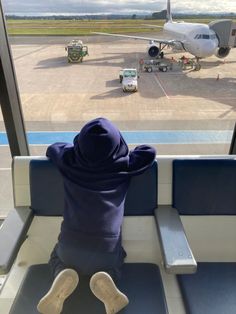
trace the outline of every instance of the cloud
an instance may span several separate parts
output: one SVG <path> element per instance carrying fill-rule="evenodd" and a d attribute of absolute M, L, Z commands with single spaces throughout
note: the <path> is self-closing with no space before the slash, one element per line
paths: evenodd
<path fill-rule="evenodd" d="M 139 13 L 143 12 L 146 13 L 150 13 L 162 10 L 166 8 L 166 0 L 161 0 L 157 1 L 151 0 L 115 0 L 117 1 L 109 0 L 33 0 L 3 0 L 3 5 L 5 13 L 28 13 L 26 12 L 35 13 L 73 13 L 84 14 L 89 13 L 93 14 L 100 13 L 124 13 L 128 12 Z M 236 1 L 234 0 L 190 0 L 173 0 L 171 3 L 173 13 L 189 12 L 193 13 L 203 13 L 210 12 L 214 13 L 219 12 L 232 12 L 236 13 Z"/>
<path fill-rule="evenodd" d="M 231 12 L 236 13 L 236 1 L 234 0 L 227 0 L 221 1 L 211 0 L 185 1 L 187 0 L 180 1 L 175 0 L 172 4 L 173 11 L 180 12 L 186 12 L 203 13 L 210 12 L 214 13 L 218 13 Z"/>

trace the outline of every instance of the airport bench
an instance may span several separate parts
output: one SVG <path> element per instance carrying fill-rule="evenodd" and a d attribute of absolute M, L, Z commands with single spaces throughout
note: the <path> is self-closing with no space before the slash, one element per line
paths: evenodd
<path fill-rule="evenodd" d="M 219 222 L 226 228 L 232 224 L 236 215 L 236 160 L 218 159 L 213 160 L 205 159 L 195 159 L 191 160 L 173 160 L 173 207 L 177 209 L 180 215 L 193 216 L 197 219 L 205 216 L 207 220 L 220 218 Z M 225 236 L 220 230 L 215 230 L 215 242 L 219 244 L 218 252 L 219 250 L 218 260 L 211 257 L 211 261 L 203 262 L 198 262 L 197 273 L 190 275 L 185 274 L 177 276 L 184 302 L 187 314 L 236 314 L 236 263 L 235 257 L 236 247 L 231 247 L 230 242 L 235 242 L 236 239 L 229 239 L 225 238 L 224 246 L 229 248 L 232 252 L 232 260 L 228 262 L 218 262 L 225 257 L 220 256 L 221 249 L 220 244 L 221 238 Z M 211 230 L 203 235 L 203 230 L 200 226 L 198 236 L 203 238 L 207 242 L 207 237 L 212 237 Z M 207 246 L 206 250 L 213 251 L 213 248 Z"/>
<path fill-rule="evenodd" d="M 63 210 L 63 186 L 62 179 L 58 171 L 48 159 L 44 158 L 29 161 L 30 175 L 30 200 L 21 199 L 23 191 L 26 196 L 28 187 L 24 182 L 25 179 L 18 175 L 16 181 L 22 179 L 23 184 L 17 183 L 15 189 L 15 194 L 18 204 L 25 204 L 30 201 L 30 207 L 32 223 L 35 227 L 33 232 L 30 228 L 28 232 L 28 237 L 23 246 L 24 256 L 28 255 L 33 265 L 27 267 L 24 278 L 12 305 L 10 312 L 12 314 L 37 314 L 36 306 L 38 301 L 47 291 L 52 282 L 49 267 L 46 263 L 39 263 L 41 258 L 40 254 L 45 255 L 45 250 L 49 257 L 50 252 L 47 246 L 51 241 L 51 237 L 56 238 L 58 234 L 54 234 L 54 229 L 52 221 L 60 216 Z M 150 314 L 164 314 L 168 313 L 164 291 L 159 269 L 155 263 L 145 262 L 128 262 L 123 265 L 121 280 L 117 285 L 129 296 L 130 304 L 120 313 L 132 314 L 142 314 L 146 312 Z M 143 217 L 148 219 L 150 215 L 154 216 L 154 210 L 157 205 L 157 163 L 155 162 L 151 168 L 143 174 L 133 178 L 128 193 L 125 208 L 125 214 L 128 219 L 134 217 Z M 88 283 L 88 277 L 81 278 L 78 288 L 73 294 L 65 303 L 63 311 L 64 314 L 83 313 L 95 314 L 104 313 L 104 305 L 99 301 L 90 293 Z M 47 222 L 52 229 L 48 232 L 43 223 Z M 135 245 L 137 234 L 133 233 L 134 241 L 130 241 L 131 245 Z M 30 251 L 28 246 L 30 241 L 36 253 Z M 36 263 L 32 262 L 34 258 L 33 254 L 38 255 Z M 44 236 L 45 246 L 39 239 Z M 21 235 L 22 239 L 26 233 L 25 229 Z M 13 246 L 17 252 L 18 245 Z M 39 220 L 43 222 L 37 225 Z M 20 172 L 20 169 L 14 170 Z M 58 227 L 61 220 L 58 221 Z M 142 233 L 142 229 L 138 232 Z"/>
<path fill-rule="evenodd" d="M 236 215 L 232 215 L 232 209 L 227 202 L 228 215 L 223 214 L 205 215 L 193 214 L 183 211 L 189 208 L 190 202 L 186 208 L 179 206 L 176 196 L 182 197 L 184 201 L 190 190 L 190 185 L 187 177 L 182 177 L 181 169 L 181 178 L 188 183 L 186 188 L 176 183 L 180 176 L 175 170 L 179 161 L 186 160 L 191 162 L 209 160 L 211 166 L 215 164 L 210 160 L 235 162 L 235 156 L 157 156 L 158 172 L 156 163 L 146 174 L 135 177 L 132 183 L 127 197 L 126 214 L 122 228 L 122 240 L 128 255 L 123 270 L 124 275 L 120 283 L 121 289 L 125 291 L 133 301 L 121 313 L 164 313 L 176 314 L 199 313 L 190 302 L 197 303 L 197 308 L 201 308 L 201 313 L 205 313 L 206 308 L 199 307 L 198 302 L 206 304 L 223 289 L 229 277 L 235 282 L 232 272 L 229 267 L 233 267 L 236 260 Z M 14 228 L 5 226 L 5 221 L 0 230 L 0 248 L 2 244 L 2 231 L 8 235 L 8 243 L 4 246 L 15 248 L 4 257 L 0 254 L 0 262 L 4 260 L 4 267 L 0 268 L 5 273 L 11 268 L 5 285 L 0 295 L 0 305 L 2 314 L 29 314 L 34 313 L 32 309 L 45 290 L 50 286 L 52 278 L 47 275 L 49 271 L 47 261 L 59 234 L 62 217 L 52 210 L 52 205 L 46 207 L 51 216 L 44 216 L 43 207 L 55 201 L 55 195 L 46 196 L 48 201 L 42 203 L 44 193 L 38 199 L 37 186 L 35 191 L 29 181 L 29 170 L 35 162 L 37 170 L 33 170 L 36 176 L 36 181 L 47 183 L 39 186 L 47 192 L 50 187 L 58 183 L 57 197 L 63 193 L 60 177 L 45 157 L 31 157 L 16 157 L 13 162 L 13 182 L 14 200 L 16 208 L 9 216 L 7 225 L 14 225 Z M 79 302 L 83 299 L 91 305 L 91 310 L 99 313 L 103 308 L 99 302 L 89 294 L 87 282 L 81 279 L 80 291 L 74 293 L 66 305 L 70 312 L 74 302 Z M 225 282 L 215 294 L 214 290 L 208 291 L 207 285 L 201 279 L 212 277 L 217 267 L 222 274 L 222 279 L 216 274 L 216 282 L 212 282 L 212 286 L 216 285 L 218 280 Z M 192 294 L 193 301 L 185 292 L 189 293 L 190 289 L 194 290 L 194 281 L 199 294 Z M 32 201 L 37 203 L 37 215 L 31 211 Z M 198 270 L 195 274 L 181 276 L 196 271 L 196 266 L 192 251 L 198 263 Z M 185 290 L 181 282 L 181 278 L 189 281 Z M 55 206 L 61 213 L 62 209 L 62 201 Z M 34 290 L 37 282 L 40 292 L 40 297 Z M 181 190 L 172 190 L 177 184 Z M 19 241 L 14 240 L 14 235 L 18 235 Z M 83 303 L 77 304 L 82 311 Z M 27 301 L 26 296 L 30 296 L 31 303 Z M 206 166 L 205 173 L 212 167 Z M 45 170 L 48 174 L 45 182 Z M 13 265 L 11 264 L 19 252 Z M 123 281 L 127 275 L 128 281 Z M 182 192 L 187 188 L 188 193 Z M 187 257 L 186 252 L 192 253 Z M 207 282 L 209 287 L 210 282 L 208 278 Z M 30 226 L 27 233 L 28 223 Z M 172 274 L 182 274 L 177 276 Z M 168 306 L 166 310 L 166 301 Z"/>

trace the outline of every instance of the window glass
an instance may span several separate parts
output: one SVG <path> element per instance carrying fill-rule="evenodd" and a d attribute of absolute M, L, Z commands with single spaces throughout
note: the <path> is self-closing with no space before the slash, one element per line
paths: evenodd
<path fill-rule="evenodd" d="M 232 78 L 236 70 L 236 64 L 232 61 L 236 58 L 236 53 L 233 48 L 224 62 L 214 55 L 200 60 L 201 71 L 194 71 L 192 59 L 194 56 L 188 52 L 164 47 L 164 59 L 160 59 L 159 43 L 152 42 L 150 46 L 149 41 L 100 35 L 93 33 L 98 32 L 129 35 L 156 39 L 164 36 L 159 28 L 151 28 L 142 24 L 164 25 L 164 20 L 153 19 L 152 12 L 142 11 L 133 12 L 126 2 L 111 1 L 105 6 L 98 0 L 95 5 L 90 5 L 90 1 L 77 1 L 72 5 L 62 1 L 39 2 L 31 1 L 24 3 L 4 0 L 4 5 L 7 21 L 7 29 L 11 46 L 28 136 L 30 143 L 30 152 L 34 155 L 44 154 L 48 145 L 56 141 L 72 141 L 74 136 L 86 122 L 96 117 L 106 117 L 115 123 L 121 130 L 130 147 L 146 142 L 155 146 L 159 154 L 221 154 L 228 153 L 235 117 L 236 88 Z M 138 69 L 138 92 L 123 92 L 119 77 L 120 69 Z M 210 39 L 210 34 L 197 34 L 195 38 Z M 189 62 L 181 62 L 183 54 Z M 83 41 L 81 50 L 77 41 Z M 166 63 L 168 67 L 160 66 L 160 62 Z M 178 42 L 177 49 L 182 48 L 182 44 Z M 154 60 L 145 68 L 148 60 Z M 197 22 L 207 23 L 199 18 Z M 184 22 L 193 22 L 187 18 Z"/>
<path fill-rule="evenodd" d="M 1 109 L 0 112 L 0 147 L 0 157 L 1 155 L 0 162 L 0 220 L 4 219 L 7 215 L 8 213 L 13 207 L 12 182 L 11 166 L 11 162 L 12 160 L 8 142 L 7 140 Z"/>
<path fill-rule="evenodd" d="M 136 77 L 137 76 L 137 72 L 134 70 L 125 70 L 124 73 L 124 77 Z"/>

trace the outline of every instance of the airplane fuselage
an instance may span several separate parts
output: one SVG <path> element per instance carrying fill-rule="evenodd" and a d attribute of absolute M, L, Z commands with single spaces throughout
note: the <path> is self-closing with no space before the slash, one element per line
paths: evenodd
<path fill-rule="evenodd" d="M 177 22 L 168 21 L 168 22 L 164 24 L 164 32 L 176 42 L 176 47 L 182 48 L 193 55 L 198 58 L 203 58 L 208 57 L 214 54 L 218 46 L 218 40 L 216 35 L 214 31 L 210 29 L 208 25 L 204 24 L 193 23 Z"/>
<path fill-rule="evenodd" d="M 170 4 L 170 0 L 167 0 L 167 21 L 163 27 L 164 33 L 168 36 L 160 38 L 131 35 L 119 34 L 96 33 L 104 35 L 142 40 L 148 41 L 147 51 L 148 55 L 152 58 L 163 57 L 164 53 L 162 50 L 167 46 L 169 46 L 177 50 L 183 50 L 193 55 L 197 60 L 208 57 L 214 55 L 219 58 L 225 58 L 229 54 L 231 47 L 227 46 L 220 46 L 220 43 L 216 33 L 209 25 L 200 23 L 176 22 L 172 21 L 172 17 Z M 155 25 L 150 25 L 144 24 L 153 28 L 160 26 Z"/>

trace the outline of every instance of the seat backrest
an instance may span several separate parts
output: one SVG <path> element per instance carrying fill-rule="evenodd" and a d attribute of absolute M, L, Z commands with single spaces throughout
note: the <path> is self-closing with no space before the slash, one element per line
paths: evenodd
<path fill-rule="evenodd" d="M 222 159 L 193 159 L 191 160 L 183 159 L 173 161 L 173 206 L 178 210 L 181 215 L 236 215 L 236 160 Z"/>
<path fill-rule="evenodd" d="M 51 216 L 55 216 L 62 215 L 64 204 L 64 193 L 62 176 L 55 166 L 48 160 L 30 160 L 30 185 L 31 207 L 36 215 Z M 151 167 L 141 175 L 132 177 L 125 203 L 125 216 L 153 215 L 154 210 L 157 206 L 157 162 L 155 161 Z"/>

